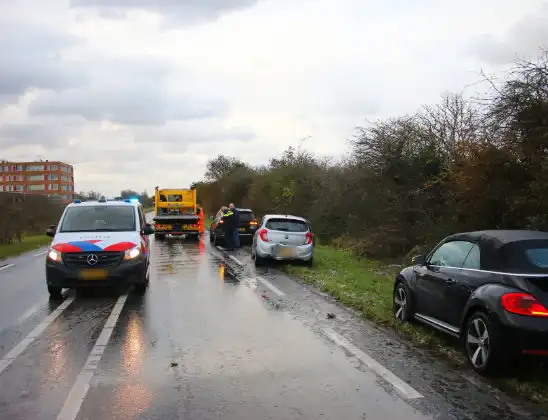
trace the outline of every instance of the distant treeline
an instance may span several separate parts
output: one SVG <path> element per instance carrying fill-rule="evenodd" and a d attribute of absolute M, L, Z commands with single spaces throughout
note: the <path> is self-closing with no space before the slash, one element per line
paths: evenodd
<path fill-rule="evenodd" d="M 1 192 L 0 197 L 0 244 L 7 244 L 15 242 L 20 242 L 23 235 L 27 235 L 44 233 L 48 226 L 52 224 L 57 224 L 60 216 L 65 207 L 60 201 L 46 196 L 17 193 Z"/>
<path fill-rule="evenodd" d="M 466 99 L 460 94 L 445 94 L 438 105 L 422 107 L 416 114 L 377 121 L 359 129 L 352 143 L 352 154 L 337 161 L 318 158 L 305 150 L 290 148 L 281 157 L 271 159 L 268 165 L 257 167 L 232 157 L 220 156 L 208 162 L 205 180 L 196 184 L 200 202 L 210 214 L 229 202 L 252 208 L 256 214 L 278 212 L 302 215 L 311 220 L 313 228 L 322 239 L 352 247 L 362 255 L 382 258 L 405 255 L 417 246 L 431 245 L 451 232 L 499 228 L 527 228 L 548 230 L 548 55 L 545 51 L 536 61 L 520 61 L 500 79 L 485 81 L 492 88 L 486 97 L 474 100 Z"/>

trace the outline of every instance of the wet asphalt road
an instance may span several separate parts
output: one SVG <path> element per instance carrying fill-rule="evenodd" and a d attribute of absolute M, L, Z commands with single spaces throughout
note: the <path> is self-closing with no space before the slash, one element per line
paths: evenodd
<path fill-rule="evenodd" d="M 200 243 L 182 240 L 152 241 L 151 285 L 145 297 L 104 291 L 78 293 L 68 292 L 62 302 L 49 301 L 44 280 L 44 255 L 37 251 L 0 264 L 0 419 L 71 419 L 224 419 L 228 420 L 293 419 L 542 419 L 545 411 L 511 399 L 467 372 L 457 372 L 426 354 L 409 348 L 394 337 L 364 322 L 331 300 L 274 269 L 255 269 L 245 248 L 229 254 L 211 246 L 206 236 Z M 328 320 L 327 313 L 335 314 L 335 318 Z M 2 270 L 2 264 L 13 264 Z"/>

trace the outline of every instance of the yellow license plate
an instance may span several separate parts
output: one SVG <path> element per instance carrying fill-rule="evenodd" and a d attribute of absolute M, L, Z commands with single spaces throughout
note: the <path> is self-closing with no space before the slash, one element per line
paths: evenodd
<path fill-rule="evenodd" d="M 195 227 L 188 225 L 184 225 L 183 228 L 183 230 L 199 230 L 197 229 L 199 228 Z"/>
<path fill-rule="evenodd" d="M 282 247 L 281 249 L 280 247 L 279 253 L 280 257 L 294 257 L 295 255 L 296 254 L 294 249 L 289 247 Z"/>
<path fill-rule="evenodd" d="M 87 269 L 81 271 L 81 275 L 84 280 L 106 280 L 108 274 L 107 270 L 101 269 Z"/>
<path fill-rule="evenodd" d="M 172 225 L 156 225 L 156 228 L 154 229 L 163 230 L 170 230 L 172 229 Z"/>

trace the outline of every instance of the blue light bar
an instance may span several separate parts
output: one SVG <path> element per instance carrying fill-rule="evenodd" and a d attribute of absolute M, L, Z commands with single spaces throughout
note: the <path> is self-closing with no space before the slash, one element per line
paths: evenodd
<path fill-rule="evenodd" d="M 139 202 L 138 198 L 132 198 L 131 197 L 130 202 L 137 203 Z"/>
<path fill-rule="evenodd" d="M 124 202 L 129 203 L 131 203 L 131 200 L 129 199 L 124 199 Z"/>
<path fill-rule="evenodd" d="M 75 201 L 74 199 L 74 203 L 81 203 L 81 200 L 80 199 L 76 199 Z"/>

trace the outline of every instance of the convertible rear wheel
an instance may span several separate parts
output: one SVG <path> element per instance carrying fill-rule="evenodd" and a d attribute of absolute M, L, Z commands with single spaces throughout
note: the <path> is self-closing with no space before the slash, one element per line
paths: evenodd
<path fill-rule="evenodd" d="M 486 373 L 492 370 L 499 364 L 496 335 L 496 330 L 485 313 L 480 311 L 476 311 L 468 319 L 464 333 L 464 339 L 465 349 L 470 363 L 474 369 L 480 373 Z"/>

